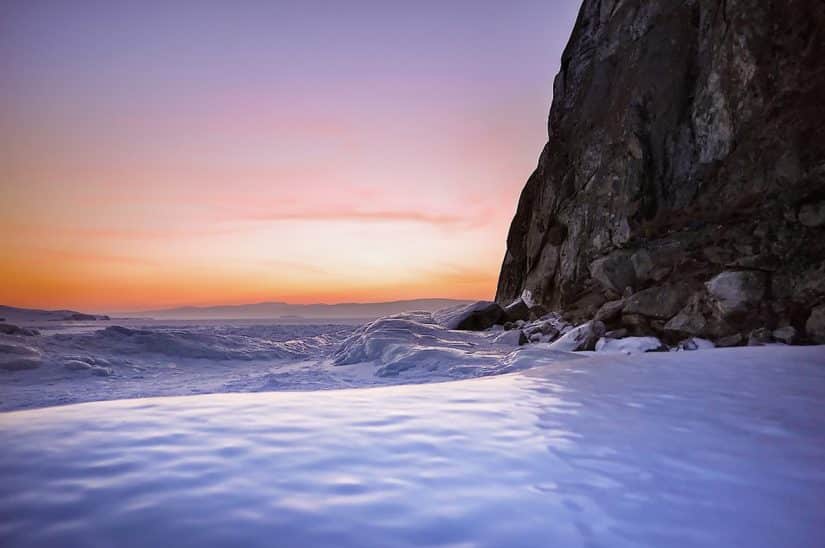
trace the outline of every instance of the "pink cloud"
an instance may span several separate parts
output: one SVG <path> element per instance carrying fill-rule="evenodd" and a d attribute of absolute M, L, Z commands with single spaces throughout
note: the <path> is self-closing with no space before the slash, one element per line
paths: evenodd
<path fill-rule="evenodd" d="M 162 229 L 147 228 L 142 226 L 121 228 L 117 227 L 93 226 L 52 226 L 10 223 L 4 226 L 9 227 L 19 236 L 23 235 L 50 240 L 56 234 L 82 239 L 85 241 L 92 240 L 168 240 L 189 237 L 214 236 L 244 232 L 243 228 L 237 227 L 200 225 L 196 226 L 174 227 Z"/>
<path fill-rule="evenodd" d="M 371 222 L 409 222 L 439 225 L 445 225 L 476 224 L 477 220 L 472 218 L 452 214 L 432 213 L 410 210 L 370 210 L 348 209 L 336 209 L 331 210 L 279 211 L 271 212 L 253 213 L 243 217 L 248 220 L 271 221 L 288 221 L 292 220 L 307 221 L 348 221 Z"/>

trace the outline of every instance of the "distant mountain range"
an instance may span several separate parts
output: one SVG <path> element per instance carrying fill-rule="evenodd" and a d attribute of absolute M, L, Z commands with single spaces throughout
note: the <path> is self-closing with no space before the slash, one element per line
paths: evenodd
<path fill-rule="evenodd" d="M 71 310 L 47 310 L 20 308 L 0 305 L 0 321 L 83 321 L 106 320 L 111 319 L 107 316 L 101 315 L 87 314 Z"/>
<path fill-rule="evenodd" d="M 385 302 L 367 303 L 313 304 L 290 304 L 282 302 L 267 302 L 250 304 L 197 307 L 192 306 L 166 309 L 119 313 L 115 316 L 82 313 L 72 310 L 46 310 L 21 308 L 0 305 L 0 321 L 89 321 L 128 318 L 185 319 L 191 320 L 204 319 L 352 319 L 364 320 L 410 311 L 433 311 L 474 302 L 454 299 L 416 299 Z"/>
<path fill-rule="evenodd" d="M 119 314 L 120 317 L 148 317 L 160 319 L 371 319 L 383 316 L 416 310 L 433 311 L 457 305 L 467 304 L 472 301 L 448 299 L 417 299 L 387 302 L 369 303 L 311 304 L 302 305 L 279 302 L 267 302 L 251 304 L 198 307 L 185 307 Z"/>

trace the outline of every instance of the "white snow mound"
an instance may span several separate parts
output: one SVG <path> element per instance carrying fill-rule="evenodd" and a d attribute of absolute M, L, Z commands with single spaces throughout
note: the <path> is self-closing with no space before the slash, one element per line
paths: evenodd
<path fill-rule="evenodd" d="M 648 352 L 660 351 L 666 348 L 658 338 L 654 337 L 628 337 L 621 339 L 613 339 L 601 338 L 596 344 L 595 348 L 597 352 L 615 352 L 629 355 Z"/>
<path fill-rule="evenodd" d="M 499 374 L 558 361 L 565 353 L 555 352 L 547 345 L 535 345 L 531 353 L 520 355 L 528 348 L 517 346 L 520 332 L 516 330 L 505 332 L 498 331 L 474 332 L 450 330 L 437 323 L 431 313 L 421 312 L 397 315 L 373 321 L 359 328 L 334 352 L 332 360 L 334 365 L 346 365 L 369 362 L 376 366 L 375 373 L 378 377 L 395 376 L 403 373 L 407 376 L 414 375 L 422 377 L 445 376 L 449 378 L 462 378 Z"/>

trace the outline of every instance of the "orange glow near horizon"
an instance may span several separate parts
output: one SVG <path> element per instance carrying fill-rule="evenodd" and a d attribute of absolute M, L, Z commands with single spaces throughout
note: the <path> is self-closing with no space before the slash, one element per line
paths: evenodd
<path fill-rule="evenodd" d="M 168 7 L 82 2 L 74 4 L 10 2 L 0 26 L 0 192 L 0 305 L 102 312 L 135 311 L 175 306 L 262 302 L 371 302 L 417 298 L 492 299 L 508 229 L 520 192 L 546 139 L 546 114 L 554 68 L 577 10 L 578 1 L 453 6 L 425 2 L 415 7 L 356 2 L 346 14 L 330 13 L 323 5 L 251 2 L 243 11 L 215 5 Z"/>

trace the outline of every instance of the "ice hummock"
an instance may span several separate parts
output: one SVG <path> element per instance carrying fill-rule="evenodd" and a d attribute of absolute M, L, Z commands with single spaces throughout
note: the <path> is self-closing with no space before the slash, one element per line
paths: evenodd
<path fill-rule="evenodd" d="M 443 326 L 428 312 L 409 312 L 383 318 L 361 325 L 292 325 L 234 322 L 138 323 L 123 325 L 95 321 L 97 329 L 62 328 L 56 324 L 39 337 L 19 337 L 0 335 L 0 367 L 29 370 L 0 375 L 0 410 L 108 399 L 224 392 L 247 392 L 277 390 L 311 390 L 455 380 L 501 374 L 573 357 L 538 344 L 533 350 L 518 345 L 522 340 L 519 330 L 505 331 L 501 328 L 480 332 L 454 331 Z"/>
<path fill-rule="evenodd" d="M 316 386 L 308 381 L 313 375 L 321 376 L 321 362 L 355 327 L 344 325 L 291 325 L 238 322 L 131 323 L 128 327 L 110 322 L 97 321 L 94 328 L 69 324 L 65 327 L 55 322 L 45 325 L 40 336 L 32 337 L 0 335 L 0 410 L 108 399 L 269 389 L 268 376 L 276 372 L 298 371 L 296 387 Z M 329 388 L 343 386 L 333 381 L 321 386 Z"/>

